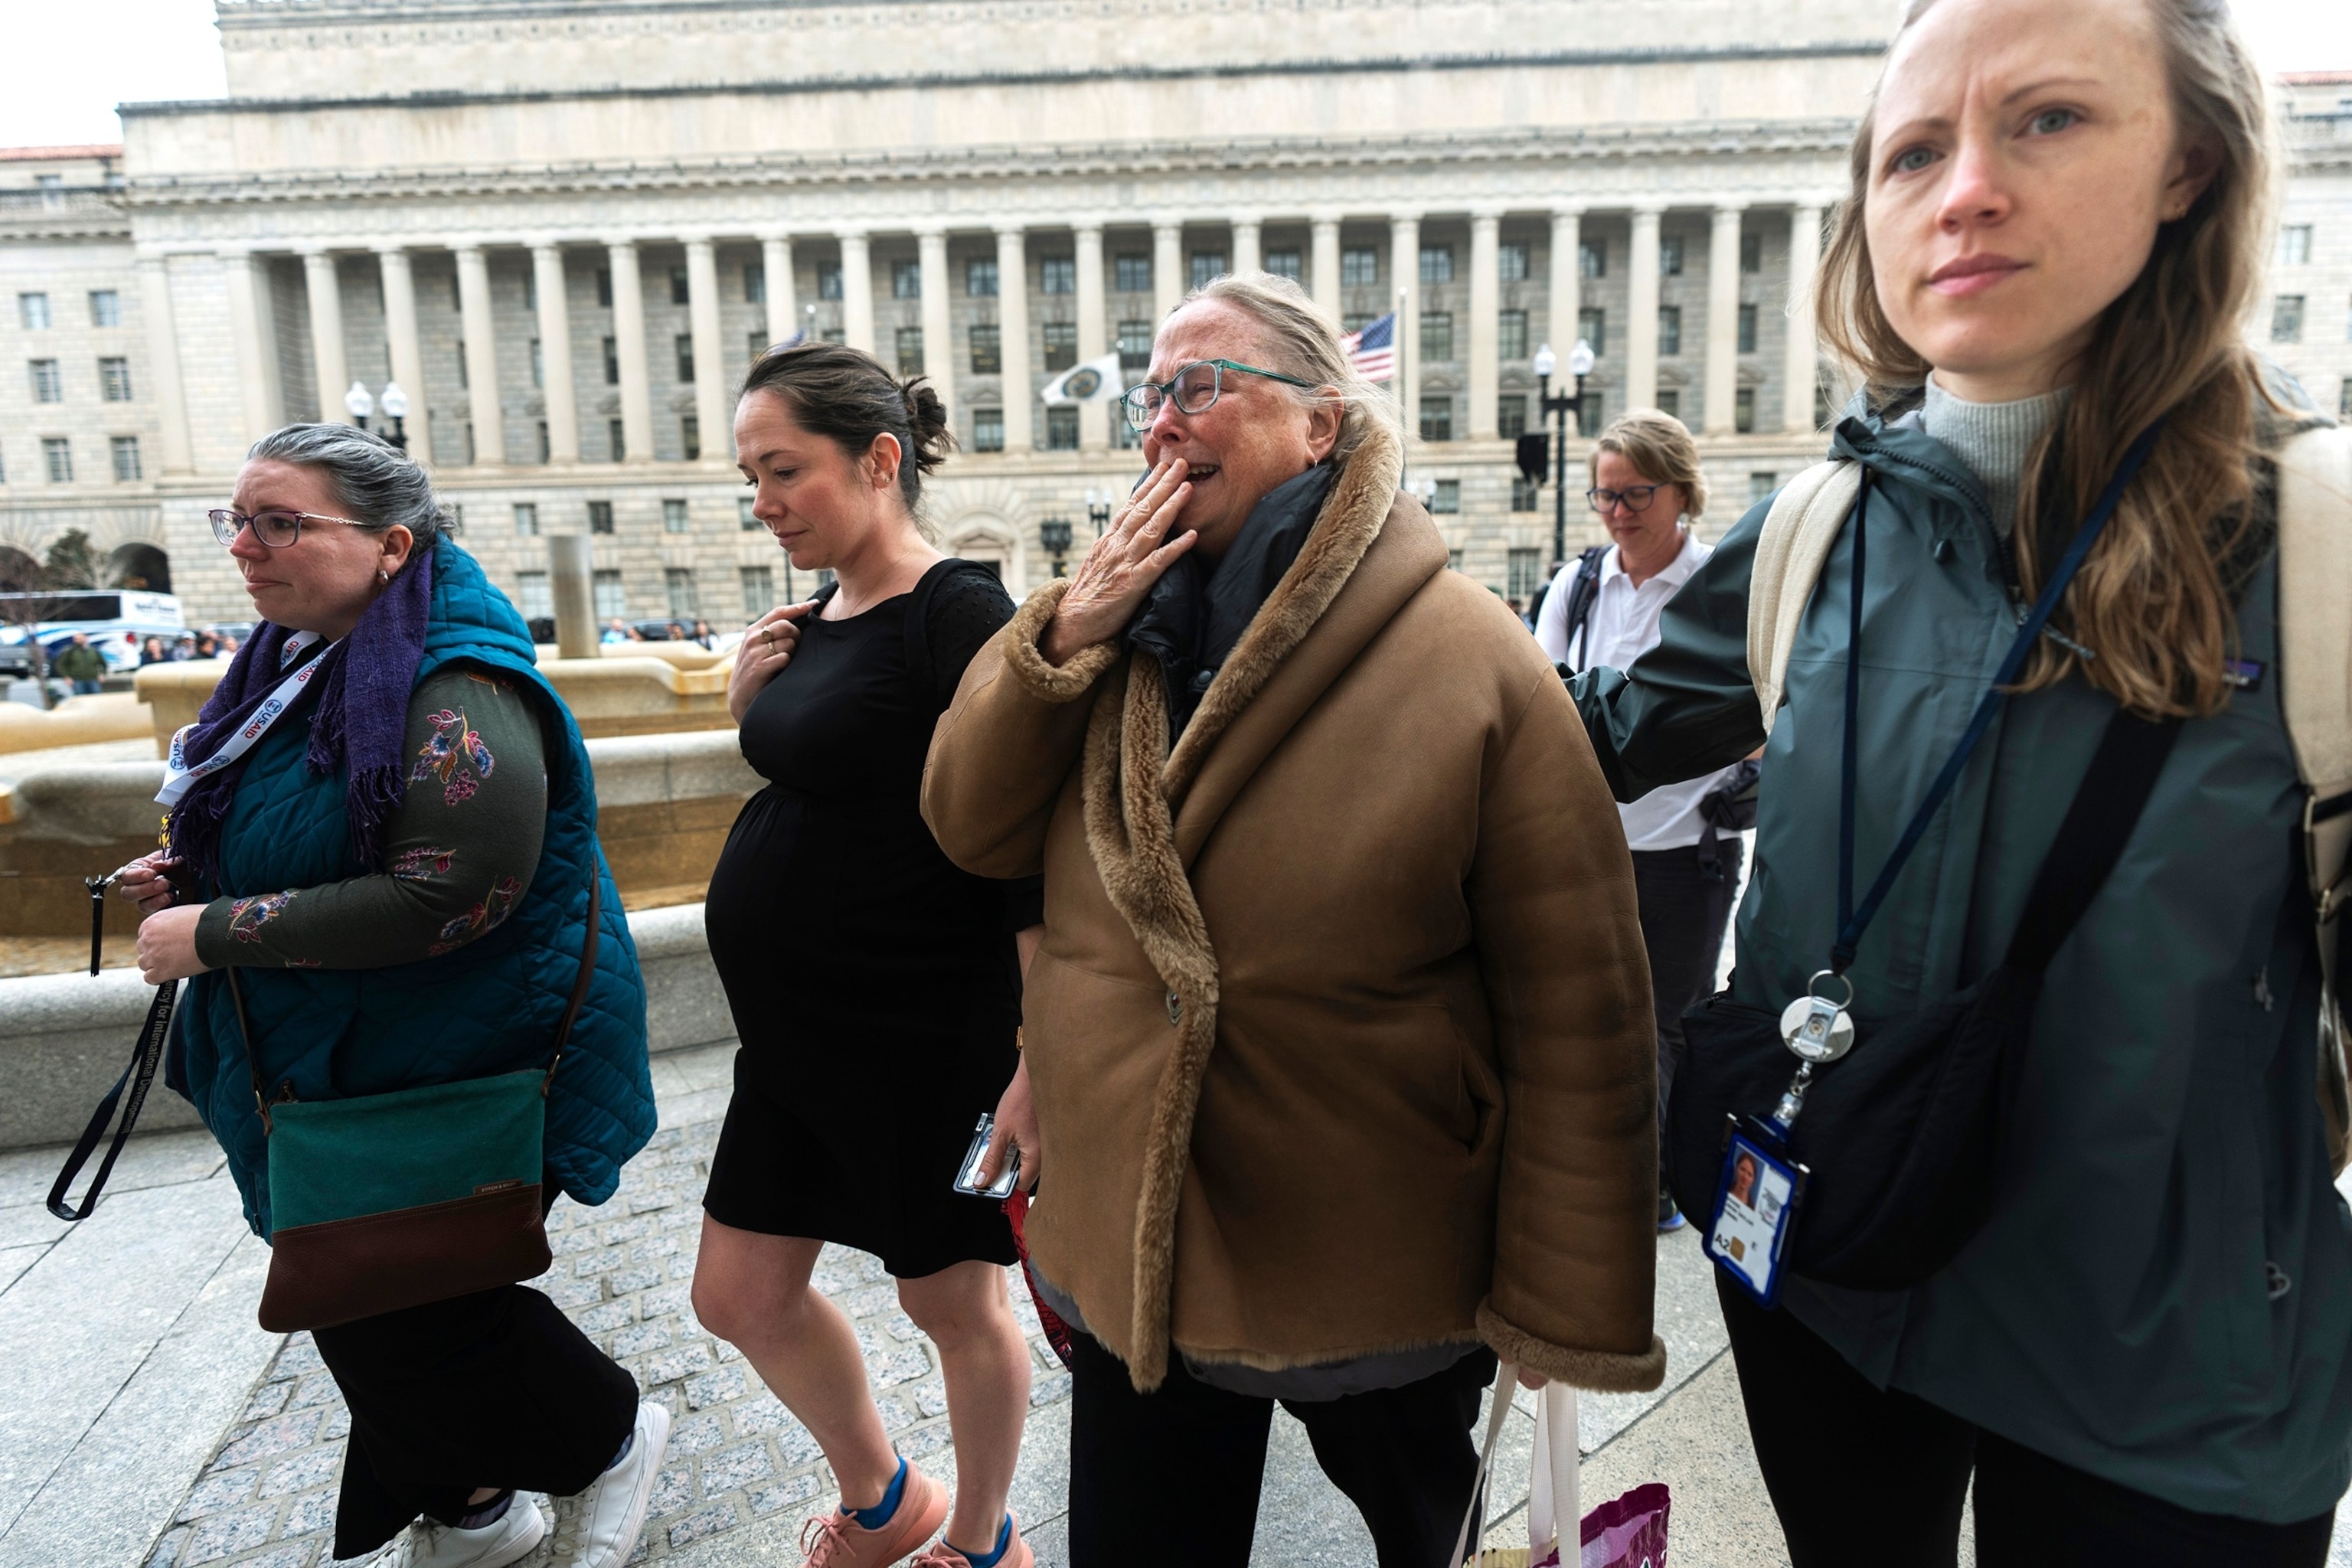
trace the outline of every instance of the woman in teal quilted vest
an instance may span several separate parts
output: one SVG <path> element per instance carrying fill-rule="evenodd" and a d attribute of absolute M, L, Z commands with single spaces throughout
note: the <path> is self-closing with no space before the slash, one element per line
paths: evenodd
<path fill-rule="evenodd" d="M 548 1095 L 543 1192 L 599 1205 L 656 1128 L 637 957 L 596 839 L 593 778 L 577 726 L 540 674 L 524 623 L 472 558 L 444 535 L 444 515 L 420 467 L 380 438 L 341 425 L 295 425 L 255 444 L 229 509 L 210 513 L 262 620 L 197 721 L 174 739 L 163 798 L 173 805 L 166 850 L 127 870 L 121 886 L 142 910 L 139 963 L 151 983 L 193 976 L 166 1074 L 222 1143 L 257 1234 L 272 1231 L 266 1133 L 256 1094 L 303 1102 L 378 1094 L 510 1072 L 548 1062 L 579 973 L 591 912 L 601 908 L 593 971 Z M 559 1497 L 553 1562 L 575 1568 L 617 1568 L 635 1545 L 667 1436 L 667 1416 L 540 1291 L 511 1285 L 314 1331 L 315 1342 L 352 1413 L 334 1552 L 409 1568 L 498 1568 L 531 1553 L 549 1530 L 529 1491 Z M 237 967 L 246 1022 L 220 972 Z"/>

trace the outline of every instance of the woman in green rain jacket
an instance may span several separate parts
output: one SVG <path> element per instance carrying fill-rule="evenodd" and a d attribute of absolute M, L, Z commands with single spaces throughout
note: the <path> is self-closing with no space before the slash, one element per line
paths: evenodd
<path fill-rule="evenodd" d="M 2352 1219 L 2335 1190 L 2313 1081 L 2320 967 L 2298 851 L 2304 794 L 2279 705 L 2275 531 L 2265 450 L 2316 418 L 2272 384 L 2238 337 L 2269 241 L 2263 88 L 2216 0 L 1921 0 L 1899 34 L 1853 154 L 1853 189 L 1824 258 L 1818 310 L 1824 334 L 1869 384 L 1834 432 L 1832 454 L 1867 469 L 1854 880 L 1866 888 L 1959 738 L 2038 587 L 2134 439 L 2161 416 L 2165 426 L 2001 712 L 1895 881 L 1848 972 L 1865 1024 L 1952 996 L 1996 964 L 2116 704 L 2185 720 L 2120 860 L 2046 973 L 1992 1216 L 1954 1261 L 1914 1289 L 1864 1292 L 1791 1279 L 1775 1312 L 1721 1290 L 1757 1452 L 1797 1565 L 1949 1563 L 1973 1468 L 1978 1563 L 2320 1563 L 2352 1466 Z M 1753 879 L 1739 913 L 1731 1000 L 1778 1013 L 1825 963 L 1834 935 L 1853 520 L 1849 516 L 1803 610 L 1767 752 Z M 1572 688 L 1619 799 L 1727 765 L 1766 741 L 1746 650 L 1748 581 L 1768 506 L 1743 518 L 1664 612 L 1662 643 L 1626 671 L 1593 670 Z"/>

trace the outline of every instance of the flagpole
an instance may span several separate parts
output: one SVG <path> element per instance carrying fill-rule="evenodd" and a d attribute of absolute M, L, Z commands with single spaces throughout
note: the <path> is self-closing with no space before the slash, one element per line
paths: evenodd
<path fill-rule="evenodd" d="M 1394 348 L 1395 379 L 1393 389 L 1402 426 L 1407 425 L 1409 374 L 1412 373 L 1403 327 L 1408 318 L 1407 311 L 1410 297 L 1410 287 L 1401 282 L 1396 290 L 1391 341 Z M 1403 430 L 1404 450 L 1410 453 L 1418 432 L 1409 427 Z"/>

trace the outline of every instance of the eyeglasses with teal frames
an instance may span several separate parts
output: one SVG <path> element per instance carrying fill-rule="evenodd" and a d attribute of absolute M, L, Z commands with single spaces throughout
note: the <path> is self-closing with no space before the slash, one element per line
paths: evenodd
<path fill-rule="evenodd" d="M 1120 401 L 1130 426 L 1139 430 L 1147 429 L 1156 418 L 1165 400 L 1172 399 L 1180 413 L 1195 416 L 1214 405 L 1222 392 L 1222 374 L 1226 371 L 1241 372 L 1313 391 L 1322 384 L 1225 359 L 1213 359 L 1183 364 L 1166 383 L 1143 382 L 1127 390 Z"/>

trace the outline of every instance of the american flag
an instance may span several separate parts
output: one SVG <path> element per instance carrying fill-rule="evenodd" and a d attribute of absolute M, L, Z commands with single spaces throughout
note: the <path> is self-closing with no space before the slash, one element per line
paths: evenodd
<path fill-rule="evenodd" d="M 1395 343 L 1396 314 L 1391 312 L 1369 323 L 1360 331 L 1346 334 L 1341 342 L 1352 366 L 1368 380 L 1377 382 L 1391 379 L 1395 372 Z"/>

